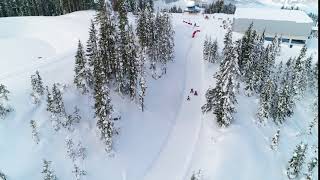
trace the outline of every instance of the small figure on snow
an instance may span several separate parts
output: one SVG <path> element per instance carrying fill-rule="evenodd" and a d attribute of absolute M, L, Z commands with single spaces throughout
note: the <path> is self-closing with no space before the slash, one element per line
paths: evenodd
<path fill-rule="evenodd" d="M 189 95 L 187 98 L 188 102 L 190 99 Z"/>
<path fill-rule="evenodd" d="M 194 94 L 196 97 L 198 95 L 197 91 L 195 91 Z"/>
<path fill-rule="evenodd" d="M 194 93 L 193 87 L 192 89 L 191 87 L 190 93 Z"/>
<path fill-rule="evenodd" d="M 196 23 L 194 23 L 194 27 L 197 27 Z"/>

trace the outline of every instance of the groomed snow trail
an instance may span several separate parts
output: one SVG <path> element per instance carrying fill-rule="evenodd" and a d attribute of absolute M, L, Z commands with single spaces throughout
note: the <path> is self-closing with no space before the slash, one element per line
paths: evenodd
<path fill-rule="evenodd" d="M 159 155 L 150 169 L 145 175 L 144 180 L 183 180 L 189 168 L 189 164 L 191 160 L 195 146 L 197 143 L 200 132 L 202 116 L 201 109 L 203 102 L 203 98 L 204 66 L 202 56 L 203 38 L 205 37 L 204 26 L 197 28 L 201 30 L 201 32 L 197 33 L 195 38 L 191 40 L 190 48 L 186 56 L 186 72 L 184 94 L 184 98 L 178 113 L 176 121 L 167 141 Z M 198 95 L 196 96 L 190 92 L 191 88 L 197 91 Z M 191 34 L 195 29 L 190 28 L 190 37 L 185 38 L 191 38 Z M 188 96 L 190 96 L 190 101 L 186 101 Z M 200 15 L 199 18 L 203 18 Z"/>

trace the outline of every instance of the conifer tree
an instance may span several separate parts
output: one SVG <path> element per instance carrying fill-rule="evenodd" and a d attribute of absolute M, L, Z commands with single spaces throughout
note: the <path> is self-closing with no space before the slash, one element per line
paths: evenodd
<path fill-rule="evenodd" d="M 304 80 L 304 65 L 303 60 L 306 54 L 307 49 L 306 45 L 304 45 L 300 52 L 299 56 L 295 59 L 295 61 L 293 65 L 293 80 L 294 86 L 293 84 L 294 90 L 294 96 L 298 99 L 302 96 L 303 92 L 303 88 L 300 82 Z"/>
<path fill-rule="evenodd" d="M 30 123 L 32 130 L 32 137 L 36 144 L 38 144 L 40 140 L 39 135 L 37 128 L 37 125 L 35 121 L 33 120 L 31 120 Z"/>
<path fill-rule="evenodd" d="M 257 115 L 258 117 L 258 122 L 261 124 L 265 124 L 267 120 L 270 116 L 272 109 L 272 102 L 275 91 L 276 91 L 274 82 L 269 78 L 265 83 L 262 88 L 262 92 L 260 93 L 260 97 L 258 113 Z"/>
<path fill-rule="evenodd" d="M 52 108 L 54 115 L 62 117 L 65 116 L 66 112 L 65 111 L 64 103 L 62 98 L 62 94 L 56 83 L 53 84 L 52 93 L 52 103 L 53 107 Z"/>
<path fill-rule="evenodd" d="M 95 102 L 94 106 L 95 112 L 95 117 L 97 120 L 97 127 L 100 131 L 100 137 L 103 142 L 105 146 L 105 150 L 109 153 L 112 149 L 112 140 L 114 132 L 114 125 L 112 119 L 111 114 L 113 110 L 111 103 L 111 100 L 109 96 L 109 90 L 104 84 L 105 80 L 99 75 L 104 72 L 101 69 L 101 67 L 97 62 L 95 66 L 94 77 L 94 96 Z"/>
<path fill-rule="evenodd" d="M 287 170 L 287 175 L 289 179 L 293 179 L 298 178 L 301 172 L 302 167 L 305 161 L 306 152 L 307 148 L 307 144 L 301 142 L 301 143 L 297 145 L 295 150 L 294 151 L 292 158 L 289 160 Z"/>
<path fill-rule="evenodd" d="M 214 63 L 218 61 L 218 43 L 216 38 L 210 45 L 210 49 L 209 51 L 210 55 L 208 61 L 212 63 Z"/>
<path fill-rule="evenodd" d="M 91 23 L 89 31 L 89 38 L 87 42 L 86 56 L 88 60 L 89 72 L 88 76 L 89 80 L 89 84 L 88 84 L 91 89 L 93 89 L 93 74 L 94 64 L 96 60 L 97 62 L 99 58 L 98 49 L 98 42 L 97 31 L 93 20 L 91 20 Z"/>
<path fill-rule="evenodd" d="M 37 104 L 39 103 L 41 98 L 44 94 L 44 89 L 42 80 L 38 71 L 36 71 L 36 74 L 32 75 L 31 78 L 32 93 L 31 94 L 34 103 Z"/>
<path fill-rule="evenodd" d="M 129 94 L 132 100 L 135 98 L 137 90 L 138 69 L 138 65 L 137 58 L 138 58 L 137 53 L 136 51 L 137 47 L 135 43 L 135 37 L 134 35 L 132 26 L 129 26 L 127 34 L 128 40 L 128 45 L 126 46 L 126 50 L 128 54 L 128 58 L 129 58 L 127 70 L 128 74 L 129 88 Z"/>
<path fill-rule="evenodd" d="M 142 111 L 143 112 L 145 108 L 145 101 L 144 99 L 146 92 L 147 87 L 145 79 L 145 69 L 144 65 L 146 60 L 146 49 L 144 48 L 140 48 L 140 55 L 138 59 L 139 75 L 139 87 L 140 85 L 139 94 L 139 101 L 140 107 Z"/>
<path fill-rule="evenodd" d="M 276 133 L 272 138 L 271 147 L 272 150 L 277 150 L 279 142 L 280 134 L 280 129 L 278 129 Z"/>
<path fill-rule="evenodd" d="M 310 161 L 308 162 L 307 167 L 308 171 L 307 169 L 307 173 L 305 173 L 305 176 L 306 180 L 310 180 L 314 179 L 313 176 L 314 171 L 315 169 L 318 165 L 318 157 L 317 157 L 318 155 L 317 150 L 318 152 L 318 147 L 316 147 L 314 151 L 314 154 Z"/>
<path fill-rule="evenodd" d="M 311 56 L 309 57 L 305 60 L 304 65 L 305 67 L 304 68 L 305 74 L 304 72 L 305 79 L 304 77 L 305 81 L 301 82 L 305 89 L 308 89 L 309 92 L 312 92 L 313 91 L 312 86 L 313 79 L 313 75 L 314 71 L 313 73 L 312 62 L 312 58 Z"/>
<path fill-rule="evenodd" d="M 53 113 L 53 105 L 54 107 L 53 102 L 53 98 L 51 93 L 47 85 L 46 87 L 47 97 L 46 102 L 47 100 L 47 106 L 46 110 L 49 112 Z"/>
<path fill-rule="evenodd" d="M 117 58 L 116 57 L 116 36 L 117 38 L 116 31 L 116 23 L 113 15 L 111 11 L 111 8 L 109 2 L 105 3 L 104 0 L 99 0 L 98 5 L 98 10 L 99 10 L 96 17 L 96 20 L 99 24 L 98 45 L 100 62 L 102 66 L 103 72 L 104 70 L 105 79 L 107 79 L 106 83 L 110 83 L 109 82 L 110 79 L 115 77 L 116 63 Z"/>
<path fill-rule="evenodd" d="M 54 172 L 51 167 L 51 163 L 53 162 L 49 161 L 48 161 L 44 159 L 43 162 L 43 168 L 42 172 L 43 176 L 43 180 L 56 180 L 58 179 L 54 173 Z"/>
<path fill-rule="evenodd" d="M 75 71 L 74 83 L 79 90 L 80 90 L 82 94 L 86 94 L 89 90 L 90 78 L 90 71 L 88 67 L 87 62 L 84 51 L 83 46 L 80 40 L 79 39 L 77 52 L 75 58 L 75 67 L 74 71 Z"/>
<path fill-rule="evenodd" d="M 237 81 L 236 80 L 239 76 L 239 69 L 237 61 L 237 57 L 235 55 L 235 48 L 233 47 L 232 36 L 232 32 L 230 28 L 225 36 L 224 42 L 225 46 L 223 50 L 223 55 L 224 57 L 220 65 L 219 71 L 216 77 L 217 79 L 217 84 L 215 88 L 207 92 L 205 96 L 209 96 L 206 104 L 202 107 L 203 111 L 207 111 L 213 107 L 213 112 L 216 116 L 217 122 L 220 127 L 228 127 L 232 123 L 233 119 L 233 113 L 236 111 L 234 106 L 237 102 L 235 96 L 236 89 L 237 85 Z"/>
<path fill-rule="evenodd" d="M 203 50 L 203 59 L 206 61 L 208 61 L 209 57 L 209 52 L 210 38 L 209 40 L 208 36 L 206 36 L 204 41 Z"/>
<path fill-rule="evenodd" d="M 8 100 L 9 100 L 8 96 L 10 92 L 5 85 L 1 84 L 0 85 L 0 118 L 4 119 L 12 110 L 13 112 L 13 110 L 9 104 L 8 105 Z"/>

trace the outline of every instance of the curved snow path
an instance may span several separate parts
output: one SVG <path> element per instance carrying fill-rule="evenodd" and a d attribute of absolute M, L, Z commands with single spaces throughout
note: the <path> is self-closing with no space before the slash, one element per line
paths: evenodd
<path fill-rule="evenodd" d="M 185 81 L 184 98 L 175 121 L 175 125 L 170 133 L 168 140 L 162 150 L 150 169 L 146 174 L 144 178 L 146 180 L 183 180 L 189 168 L 189 163 L 191 162 L 194 150 L 197 143 L 201 128 L 202 116 L 201 107 L 203 103 L 203 95 L 204 91 L 202 86 L 204 81 L 204 66 L 202 58 L 199 54 L 202 54 L 202 38 L 204 37 L 203 28 L 202 28 L 201 32 L 196 34 L 196 37 L 191 42 L 190 49 L 186 56 L 186 74 Z M 191 87 L 198 92 L 198 96 L 194 96 L 190 91 Z M 190 101 L 186 101 L 188 94 L 190 97 Z"/>

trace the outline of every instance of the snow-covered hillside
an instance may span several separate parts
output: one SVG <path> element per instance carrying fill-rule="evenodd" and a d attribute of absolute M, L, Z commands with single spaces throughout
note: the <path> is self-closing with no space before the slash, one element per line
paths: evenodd
<path fill-rule="evenodd" d="M 119 122 L 120 132 L 116 137 L 113 156 L 107 155 L 99 138 L 94 117 L 92 98 L 81 95 L 73 85 L 75 53 L 78 40 L 87 41 L 90 21 L 96 13 L 92 11 L 82 11 L 55 17 L 22 17 L 0 18 L 0 83 L 5 84 L 10 92 L 9 102 L 15 110 L 8 117 L 0 121 L 0 171 L 6 174 L 9 180 L 42 180 L 42 159 L 52 160 L 52 167 L 59 179 L 75 179 L 72 174 L 73 164 L 67 156 L 66 137 L 72 138 L 76 144 L 79 140 L 87 150 L 87 157 L 81 162 L 81 166 L 88 174 L 82 179 L 93 180 L 189 180 L 193 172 L 202 171 L 203 180 L 221 179 L 226 180 L 255 180 L 286 179 L 285 168 L 294 148 L 303 139 L 311 145 L 317 144 L 317 137 L 299 134 L 313 118 L 311 107 L 313 100 L 308 96 L 296 104 L 294 116 L 281 128 L 281 138 L 278 152 L 270 150 L 271 139 L 277 128 L 271 121 L 264 127 L 257 126 L 254 122 L 258 104 L 258 97 L 246 97 L 241 90 L 238 96 L 237 112 L 235 116 L 235 122 L 228 129 L 219 129 L 212 115 L 201 113 L 201 107 L 205 102 L 204 94 L 209 87 L 216 86 L 213 74 L 217 72 L 219 65 L 203 61 L 203 43 L 206 36 L 217 39 L 220 52 L 223 46 L 223 39 L 226 32 L 222 25 L 223 20 L 232 19 L 232 15 L 220 14 L 210 15 L 208 20 L 202 15 L 172 14 L 173 25 L 175 32 L 175 47 L 174 62 L 169 63 L 166 75 L 156 81 L 148 75 L 147 82 L 146 109 L 142 113 L 134 102 L 112 91 L 112 103 L 122 116 Z M 57 82 L 66 85 L 63 96 L 67 112 L 71 113 L 74 106 L 78 106 L 82 120 L 73 133 L 63 130 L 57 132 L 53 130 L 44 100 L 38 107 L 31 103 L 31 92 L 30 77 L 37 69 L 41 74 L 44 84 L 50 86 Z M 301 46 L 290 48 L 284 44 L 277 62 L 285 61 L 290 57 L 298 56 Z M 40 144 L 33 142 L 30 120 L 35 120 L 38 125 Z M 318 46 L 313 41 L 309 42 L 308 55 L 313 54 L 314 62 L 318 60 Z M 135 17 L 129 13 L 129 22 L 135 26 Z M 195 22 L 199 27 L 190 26 L 182 21 Z M 191 88 L 197 90 L 198 96 L 189 93 Z M 240 38 L 241 34 L 233 33 L 234 39 Z M 201 30 L 192 38 L 193 30 Z M 190 95 L 190 101 L 186 100 Z"/>

